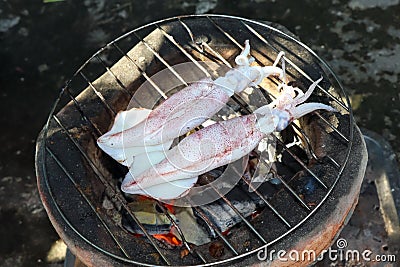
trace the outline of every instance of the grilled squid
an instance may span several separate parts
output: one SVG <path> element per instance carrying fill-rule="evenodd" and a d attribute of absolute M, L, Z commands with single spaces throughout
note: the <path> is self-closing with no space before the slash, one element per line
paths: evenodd
<path fill-rule="evenodd" d="M 283 84 L 282 91 L 275 101 L 256 110 L 253 114 L 237 117 L 229 120 L 216 122 L 216 123 L 199 130 L 183 139 L 178 145 L 167 151 L 151 151 L 139 155 L 134 159 L 129 171 L 122 183 L 122 191 L 132 194 L 140 194 L 163 200 L 180 198 L 186 195 L 190 189 L 196 182 L 199 175 L 218 167 L 231 163 L 251 152 L 266 135 L 285 129 L 292 121 L 306 114 L 319 109 L 330 111 L 335 111 L 333 107 L 320 103 L 304 103 L 308 98 L 322 78 L 313 83 L 305 93 L 297 88 Z"/>
<path fill-rule="evenodd" d="M 99 147 L 117 161 L 126 166 L 130 166 L 136 156 L 145 153 L 168 150 L 175 138 L 185 134 L 199 126 L 223 108 L 233 94 L 241 92 L 249 86 L 258 84 L 266 77 L 273 75 L 278 75 L 283 78 L 283 70 L 275 66 L 279 60 L 277 59 L 273 66 L 268 66 L 262 67 L 249 65 L 255 60 L 250 55 L 250 48 L 249 41 L 246 40 L 244 49 L 235 59 L 237 66 L 229 71 L 222 77 L 216 79 L 206 78 L 191 84 L 182 90 L 174 94 L 154 109 L 154 110 L 134 108 L 126 111 L 119 112 L 115 118 L 114 123 L 110 131 L 101 136 L 97 141 Z"/>

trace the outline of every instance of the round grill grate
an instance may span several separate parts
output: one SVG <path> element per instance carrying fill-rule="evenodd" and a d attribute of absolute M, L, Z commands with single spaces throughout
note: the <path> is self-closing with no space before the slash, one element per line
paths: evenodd
<path fill-rule="evenodd" d="M 87 263 L 103 264 L 176 265 L 199 265 L 206 266 L 234 261 L 255 253 L 262 247 L 271 246 L 293 234 L 323 206 L 339 181 L 349 159 L 353 140 L 353 119 L 349 100 L 337 78 L 328 65 L 309 48 L 277 25 L 272 25 L 235 17 L 215 15 L 202 15 L 173 18 L 152 23 L 131 31 L 108 44 L 96 53 L 79 68 L 63 89 L 52 110 L 38 140 L 36 160 L 39 190 L 49 216 L 58 232 L 72 250 Z M 183 240 L 183 247 L 171 249 L 165 247 L 149 234 L 130 209 L 130 203 L 135 199 L 126 196 L 119 190 L 120 180 L 126 170 L 103 154 L 96 145 L 96 139 L 108 130 L 117 112 L 125 109 L 138 88 L 145 82 L 149 83 L 148 95 L 140 99 L 132 99 L 137 106 L 146 107 L 146 99 L 161 99 L 169 95 L 161 84 L 152 78 L 158 71 L 169 70 L 174 79 L 183 79 L 174 68 L 176 64 L 191 62 L 201 70 L 201 61 L 212 61 L 229 67 L 234 66 L 234 59 L 248 38 L 251 45 L 251 53 L 258 65 L 271 65 L 280 51 L 285 51 L 286 73 L 290 80 L 297 81 L 303 90 L 320 77 L 324 77 L 311 99 L 334 106 L 340 113 L 315 112 L 300 120 L 300 124 L 293 124 L 278 137 L 274 137 L 277 144 L 277 152 L 281 158 L 280 165 L 271 170 L 273 177 L 280 181 L 279 185 L 267 182 L 253 193 L 247 192 L 242 196 L 249 198 L 256 196 L 263 201 L 264 207 L 255 219 L 244 215 L 236 208 L 229 194 L 219 199 L 241 218 L 241 222 L 226 235 L 220 231 L 200 208 L 194 208 L 208 227 L 216 232 L 216 239 L 226 249 L 222 257 L 209 256 L 209 244 L 196 247 Z M 249 101 L 249 95 L 237 94 L 227 105 L 237 113 L 248 114 L 253 108 Z M 273 77 L 253 90 L 261 104 L 268 104 L 275 96 L 262 87 L 270 85 L 276 86 L 280 81 Z M 122 224 L 122 216 L 128 216 L 143 232 L 144 238 L 133 237 Z M 179 254 L 184 247 L 190 254 L 182 258 Z M 111 208 L 104 207 L 105 198 L 113 204 Z M 247 179 L 242 178 L 241 185 L 248 185 Z M 299 142 L 295 147 L 290 144 L 293 139 Z M 179 227 L 172 217 L 168 216 L 172 223 Z"/>

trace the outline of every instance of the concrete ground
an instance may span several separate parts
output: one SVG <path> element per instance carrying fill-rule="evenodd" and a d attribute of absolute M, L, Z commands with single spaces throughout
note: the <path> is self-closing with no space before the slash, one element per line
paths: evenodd
<path fill-rule="evenodd" d="M 276 22 L 285 26 L 327 61 L 339 77 L 351 98 L 356 121 L 359 126 L 372 130 L 383 136 L 393 148 L 398 160 L 400 153 L 400 93 L 399 89 L 400 67 L 400 0 L 338 0 L 324 1 L 310 0 L 301 2 L 293 0 L 285 1 L 263 0 L 242 1 L 214 0 L 174 0 L 164 1 L 90 0 L 78 1 L 68 0 L 50 3 L 43 1 L 1 0 L 0 5 L 0 123 L 0 266 L 62 266 L 63 247 L 55 245 L 59 238 L 51 226 L 37 194 L 34 166 L 35 140 L 48 115 L 51 106 L 64 83 L 84 61 L 103 45 L 129 30 L 152 21 L 180 14 L 205 13 L 228 14 L 249 18 Z M 375 207 L 377 201 L 366 197 L 366 209 Z M 366 215 L 365 220 L 357 223 L 366 227 L 374 220 Z M 392 195 L 400 195 L 398 189 L 393 187 Z M 61 252 L 49 255 L 58 248 Z"/>

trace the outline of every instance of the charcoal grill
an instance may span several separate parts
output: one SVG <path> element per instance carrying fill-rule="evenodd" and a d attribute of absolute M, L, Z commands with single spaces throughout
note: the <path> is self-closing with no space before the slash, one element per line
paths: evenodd
<path fill-rule="evenodd" d="M 131 31 L 108 44 L 96 53 L 80 67 L 62 90 L 37 141 L 36 166 L 39 191 L 47 212 L 55 228 L 71 250 L 88 266 L 131 265 L 151 266 L 158 265 L 186 265 L 190 266 L 233 265 L 241 266 L 259 264 L 256 253 L 265 247 L 277 249 L 315 249 L 317 254 L 332 243 L 350 215 L 357 201 L 360 184 L 365 170 L 366 160 L 365 146 L 358 129 L 354 124 L 349 100 L 336 76 L 325 62 L 283 27 L 236 17 L 216 15 L 178 17 L 155 22 Z M 220 199 L 242 219 L 227 235 L 221 232 L 198 206 L 194 208 L 209 228 L 215 230 L 216 236 L 211 243 L 200 246 L 192 246 L 182 236 L 183 245 L 179 248 L 167 248 L 149 234 L 130 209 L 129 204 L 130 199 L 119 190 L 120 179 L 127 171 L 101 152 L 96 145 L 96 139 L 108 130 L 117 112 L 125 109 L 138 87 L 145 82 L 151 83 L 147 94 L 141 99 L 133 99 L 137 105 L 146 107 L 143 98 L 166 98 L 169 93 L 162 90 L 162 84 L 153 81 L 152 76 L 161 70 L 168 69 L 176 79 L 183 80 L 173 66 L 180 63 L 191 62 L 204 72 L 199 61 L 212 61 L 232 68 L 234 58 L 241 50 L 246 39 L 250 40 L 253 56 L 259 65 L 271 65 L 279 51 L 285 51 L 286 73 L 290 80 L 295 80 L 304 89 L 321 76 L 325 78 L 312 97 L 316 100 L 329 104 L 338 109 L 339 113 L 314 112 L 282 132 L 282 137 L 273 137 L 277 143 L 277 152 L 284 158 L 278 167 L 271 169 L 274 178 L 280 181 L 279 185 L 267 182 L 253 192 L 247 192 L 242 196 L 256 195 L 264 202 L 265 208 L 254 218 L 243 215 L 232 203 L 228 193 Z M 143 232 L 144 237 L 139 238 L 129 234 L 120 222 L 122 214 L 129 216 Z M 238 113 L 248 114 L 252 109 L 241 94 L 234 96 L 228 105 Z M 265 104 L 275 97 L 262 86 L 253 90 L 260 93 L 260 102 Z M 316 180 L 315 189 L 305 193 L 300 181 L 305 178 Z M 210 257 L 209 248 L 217 242 L 223 249 L 221 255 Z M 105 196 L 113 202 L 113 209 L 105 209 L 102 203 Z M 288 145 L 290 138 L 302 141 L 296 150 Z M 277 85 L 280 81 L 271 77 L 266 84 Z M 295 164 L 298 169 L 295 173 L 284 173 Z M 184 257 L 179 254 L 184 248 L 190 253 Z M 310 261 L 295 263 L 299 266 L 309 265 Z M 242 176 L 242 184 L 249 186 L 248 181 Z M 284 264 L 274 260 L 272 264 Z"/>

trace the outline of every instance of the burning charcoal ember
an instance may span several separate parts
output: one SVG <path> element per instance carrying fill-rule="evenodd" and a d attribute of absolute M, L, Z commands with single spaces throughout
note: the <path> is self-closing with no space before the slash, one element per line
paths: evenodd
<path fill-rule="evenodd" d="M 184 249 L 180 251 L 180 257 L 181 259 L 185 257 L 190 253 L 188 249 L 186 248 L 184 248 Z"/>
<path fill-rule="evenodd" d="M 182 243 L 175 235 L 170 232 L 166 234 L 157 234 L 153 235 L 153 237 L 160 241 L 165 247 L 169 249 L 173 249 L 177 246 L 181 246 L 182 244 Z"/>
<path fill-rule="evenodd" d="M 160 241 L 166 244 L 168 248 L 180 245 L 183 241 L 177 228 L 178 227 L 187 242 L 199 246 L 210 242 L 211 240 L 207 230 L 198 224 L 191 208 L 172 207 L 168 206 L 165 209 L 175 222 L 177 226 L 172 223 L 168 217 L 157 204 L 155 200 L 141 197 L 137 197 L 133 203 L 132 201 L 129 205 L 137 219 L 141 222 L 148 233 Z M 134 234 L 144 234 L 140 228 L 128 214 L 124 214 L 122 220 L 122 224 L 125 229 Z"/>
<path fill-rule="evenodd" d="M 133 213 L 139 221 L 141 223 L 142 223 L 146 230 L 150 235 L 162 234 L 166 234 L 170 233 L 172 225 L 173 225 L 168 216 L 158 209 L 157 209 L 155 201 L 148 199 L 140 199 L 139 201 L 131 202 L 129 205 Z M 122 224 L 125 229 L 132 233 L 137 234 L 143 234 L 142 230 L 128 214 L 124 213 L 122 219 Z M 170 215 L 175 221 L 176 219 L 175 215 L 171 214 Z"/>

